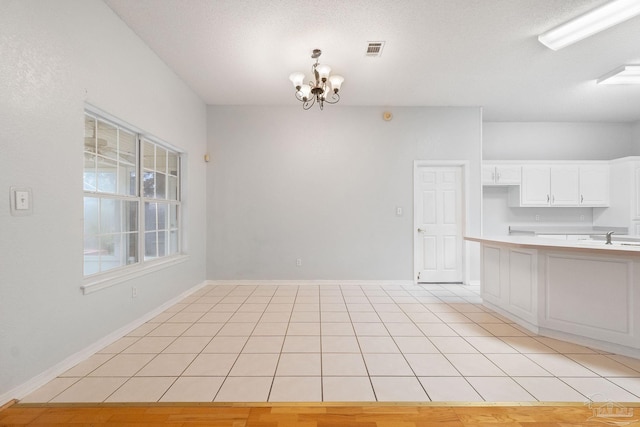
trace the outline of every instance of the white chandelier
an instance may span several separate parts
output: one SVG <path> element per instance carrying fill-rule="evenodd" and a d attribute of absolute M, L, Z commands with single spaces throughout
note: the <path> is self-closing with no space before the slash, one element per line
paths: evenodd
<path fill-rule="evenodd" d="M 331 69 L 328 65 L 319 64 L 318 59 L 322 53 L 320 49 L 314 49 L 311 58 L 316 60 L 312 67 L 314 78 L 306 84 L 304 83 L 305 75 L 301 72 L 292 73 L 289 77 L 293 84 L 296 90 L 295 95 L 298 100 L 302 102 L 304 110 L 308 110 L 317 102 L 322 111 L 324 103 L 335 104 L 340 100 L 339 91 L 344 78 L 338 75 L 330 75 Z"/>

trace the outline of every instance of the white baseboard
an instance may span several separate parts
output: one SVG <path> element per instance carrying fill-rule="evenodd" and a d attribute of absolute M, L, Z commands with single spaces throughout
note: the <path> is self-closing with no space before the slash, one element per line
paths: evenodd
<path fill-rule="evenodd" d="M 72 355 L 24 383 L 0 395 L 0 406 L 14 399 L 21 399 L 36 390 L 94 354 L 103 348 L 121 338 L 183 299 L 207 285 L 208 281 L 204 281 L 170 300 L 139 318 L 102 338 L 89 346 Z"/>

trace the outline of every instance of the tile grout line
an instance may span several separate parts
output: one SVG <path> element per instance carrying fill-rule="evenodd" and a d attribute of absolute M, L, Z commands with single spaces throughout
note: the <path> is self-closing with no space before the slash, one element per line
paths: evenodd
<path fill-rule="evenodd" d="M 580 395 L 585 394 L 564 380 L 574 378 L 596 379 L 600 381 L 604 381 L 608 384 L 633 396 L 638 396 L 629 390 L 627 386 L 618 385 L 614 380 L 618 377 L 607 377 L 606 371 L 596 372 L 586 360 L 573 359 L 570 355 L 580 355 L 585 354 L 605 358 L 614 363 L 621 365 L 638 374 L 638 377 L 632 376 L 619 377 L 620 378 L 637 378 L 640 382 L 640 372 L 627 364 L 614 359 L 615 354 L 605 353 L 597 351 L 585 346 L 579 346 L 592 351 L 588 353 L 576 352 L 563 352 L 550 345 L 550 338 L 534 334 L 529 334 L 516 328 L 519 332 L 523 332 L 525 335 L 496 335 L 491 330 L 487 330 L 488 336 L 481 335 L 478 337 L 494 338 L 509 347 L 513 349 L 514 353 L 492 353 L 480 351 L 480 340 L 469 340 L 476 335 L 466 335 L 454 329 L 455 337 L 459 338 L 478 352 L 473 355 L 481 355 L 490 363 L 498 368 L 506 376 L 499 376 L 491 375 L 488 377 L 497 378 L 508 378 L 533 397 L 535 402 L 539 400 L 531 391 L 519 383 L 515 378 L 538 378 L 538 375 L 524 375 L 514 376 L 510 375 L 502 368 L 491 360 L 488 355 L 497 354 L 511 354 L 523 356 L 530 362 L 551 375 L 543 376 L 539 378 L 552 378 L 562 383 Z M 207 344 L 205 344 L 195 356 L 191 362 L 187 364 L 156 401 L 160 401 L 176 383 L 181 378 L 185 378 L 184 373 L 204 351 L 205 348 L 210 344 L 223 328 L 231 324 L 238 323 L 249 323 L 247 322 L 232 322 L 233 317 L 239 313 L 244 313 L 241 308 L 246 304 L 254 304 L 250 301 L 260 289 L 260 286 L 253 286 L 251 292 L 246 295 L 241 295 L 233 296 L 234 292 L 245 288 L 238 285 L 228 288 L 223 288 L 227 291 L 222 295 L 214 295 L 221 299 L 211 307 L 208 311 L 204 312 L 194 321 L 190 322 L 171 322 L 171 319 L 181 313 L 192 313 L 189 311 L 185 312 L 191 304 L 199 304 L 199 300 L 207 296 L 218 289 L 224 289 L 215 285 L 209 290 L 196 296 L 192 295 L 184 299 L 192 298 L 189 303 L 184 303 L 185 307 L 176 312 L 170 312 L 171 316 L 161 322 L 147 322 L 144 324 L 158 324 L 147 332 L 146 335 L 135 337 L 127 335 L 121 338 L 135 338 L 132 342 L 125 346 L 117 353 L 102 353 L 96 352 L 92 357 L 99 354 L 104 355 L 106 359 L 80 377 L 64 377 L 60 376 L 57 378 L 69 378 L 75 380 L 63 390 L 58 392 L 46 401 L 50 402 L 73 387 L 81 381 L 85 379 L 94 378 L 100 378 L 100 376 L 89 376 L 98 369 L 111 361 L 118 356 L 127 355 L 151 355 L 151 359 L 144 363 L 131 375 L 127 377 L 117 377 L 109 376 L 104 378 L 124 378 L 124 382 L 113 390 L 103 401 L 107 400 L 120 390 L 134 378 L 144 378 L 135 376 L 156 360 L 163 354 L 175 354 L 173 353 L 162 353 L 168 348 L 176 343 L 180 338 L 185 337 L 184 333 L 199 322 L 206 314 L 212 312 L 217 305 L 224 304 L 224 298 L 231 297 L 238 298 L 242 296 L 243 300 L 223 323 L 221 328 L 211 336 Z M 366 300 L 373 310 L 378 319 L 397 348 L 413 374 L 412 378 L 417 380 L 429 399 L 431 399 L 415 370 L 411 365 L 407 359 L 407 354 L 398 344 L 397 338 L 404 337 L 404 335 L 394 335 L 389 328 L 391 323 L 406 323 L 415 327 L 422 333 L 419 337 L 424 338 L 434 346 L 437 350 L 439 355 L 443 356 L 453 367 L 459 375 L 479 396 L 482 396 L 476 388 L 469 382 L 469 378 L 478 377 L 477 375 L 471 376 L 464 376 L 455 365 L 452 364 L 448 356 L 450 354 L 468 354 L 466 353 L 443 353 L 430 339 L 410 314 L 408 304 L 414 304 L 414 302 L 397 302 L 393 295 L 390 294 L 388 290 L 381 286 L 380 291 L 390 298 L 394 306 L 409 320 L 405 322 L 397 322 L 385 321 L 380 315 L 380 313 L 372 301 L 373 296 L 365 291 L 364 285 L 355 285 L 353 290 L 350 286 L 348 292 L 344 285 L 337 285 L 349 322 L 348 323 L 353 331 L 355 340 L 358 346 L 359 354 L 363 361 L 368 379 L 376 401 L 378 400 L 378 395 L 373 384 L 372 378 L 369 367 L 364 359 L 364 355 L 361 343 L 361 338 L 367 335 L 357 335 L 354 325 L 352 313 L 349 304 L 359 304 Z M 480 322 L 481 317 L 469 317 L 466 313 L 477 313 L 474 311 L 464 311 L 464 305 L 457 306 L 454 304 L 468 304 L 471 306 L 477 306 L 477 303 L 469 302 L 449 302 L 432 294 L 430 290 L 421 285 L 417 285 L 420 291 L 408 287 L 408 285 L 404 285 L 397 288 L 388 288 L 393 291 L 392 293 L 398 292 L 395 296 L 399 298 L 404 298 L 398 291 L 402 291 L 415 300 L 418 305 L 428 312 L 433 314 L 440 319 L 442 324 L 448 325 L 450 323 L 438 316 L 438 313 L 446 313 L 442 311 L 432 312 L 427 304 L 436 304 L 446 306 L 452 309 L 451 313 L 456 313 L 469 319 L 467 324 L 484 329 Z M 190 326 L 178 336 L 156 336 L 159 338 L 172 338 L 163 348 L 153 353 L 124 353 L 125 351 L 149 336 L 151 333 L 164 325 L 171 324 L 188 323 Z M 559 355 L 593 374 L 593 376 L 568 376 L 563 377 L 552 373 L 546 368 L 532 358 L 534 354 L 553 355 Z M 214 401 L 219 394 L 224 384 L 228 379 L 231 371 L 236 364 L 242 352 L 247 346 L 249 342 L 268 309 L 269 306 L 274 299 L 282 285 L 278 285 L 271 295 L 268 302 L 259 304 L 265 304 L 260 316 L 255 322 L 252 329 L 241 348 L 237 353 L 234 361 L 219 387 L 212 401 Z M 324 368 L 323 357 L 324 353 L 323 344 L 323 315 L 322 290 L 321 286 L 317 286 L 314 298 L 318 297 L 319 335 L 319 339 L 320 347 L 319 351 L 320 361 L 320 389 L 321 401 L 324 401 Z M 283 355 L 288 332 L 291 326 L 295 309 L 297 299 L 300 294 L 300 285 L 296 285 L 295 292 L 294 302 L 289 313 L 289 317 L 283 340 L 267 397 L 267 403 L 272 393 L 279 364 Z M 518 338 L 529 339 L 541 346 L 549 349 L 550 353 L 526 353 L 527 347 L 513 347 L 516 342 L 508 343 L 504 338 Z M 427 295 L 418 295 L 414 292 L 421 292 L 424 291 L 440 301 L 439 303 L 427 303 L 419 298 L 431 298 Z M 514 324 L 502 318 L 498 318 L 501 324 L 507 325 L 514 328 Z M 483 307 L 478 307 L 485 313 L 495 317 L 495 313 L 483 309 Z M 166 376 L 156 375 L 148 378 L 165 378 Z M 566 341 L 557 340 L 561 344 Z M 346 297 L 345 292 L 351 294 Z M 237 335 L 229 335 L 229 337 L 234 337 Z M 471 342 L 476 341 L 476 346 Z M 451 292 L 457 295 L 453 289 Z M 354 306 L 354 310 L 360 309 Z M 400 328 L 400 334 L 404 333 Z M 177 354 L 188 354 L 186 353 L 174 353 Z M 348 304 L 348 300 L 353 301 Z M 364 312 L 370 313 L 366 309 Z M 523 341 L 521 345 L 526 345 Z M 263 294 L 259 297 L 265 297 Z M 358 298 L 364 298 L 359 301 Z M 369 321 L 365 323 L 373 323 Z"/>

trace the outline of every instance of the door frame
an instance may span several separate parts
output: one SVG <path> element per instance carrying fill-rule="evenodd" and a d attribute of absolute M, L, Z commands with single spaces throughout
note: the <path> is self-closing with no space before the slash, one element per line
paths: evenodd
<path fill-rule="evenodd" d="M 413 256 L 413 280 L 417 285 L 418 281 L 417 277 L 419 272 L 418 265 L 416 244 L 417 240 L 416 236 L 418 225 L 417 220 L 418 216 L 416 199 L 417 195 L 417 188 L 418 170 L 423 167 L 460 167 L 462 175 L 461 180 L 461 189 L 462 193 L 461 198 L 463 204 L 462 209 L 462 228 L 461 233 L 463 237 L 462 244 L 462 270 L 463 284 L 470 284 L 470 273 L 469 269 L 470 249 L 464 238 L 469 227 L 469 193 L 470 161 L 466 160 L 414 160 L 413 169 L 413 227 L 412 234 Z"/>

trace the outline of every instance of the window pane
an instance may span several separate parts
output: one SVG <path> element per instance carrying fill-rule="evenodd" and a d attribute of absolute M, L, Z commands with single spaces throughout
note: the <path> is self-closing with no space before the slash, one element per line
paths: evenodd
<path fill-rule="evenodd" d="M 120 201 L 112 199 L 102 199 L 100 206 L 100 234 L 121 232 L 120 226 L 121 222 L 120 218 L 121 214 L 120 207 Z"/>
<path fill-rule="evenodd" d="M 175 230 L 170 232 L 170 249 L 169 253 L 170 255 L 177 254 L 179 251 L 178 238 L 178 232 L 179 231 Z"/>
<path fill-rule="evenodd" d="M 117 153 L 118 129 L 110 124 L 100 121 L 98 121 L 97 146 L 97 154 L 112 159 L 117 159 Z"/>
<path fill-rule="evenodd" d="M 118 190 L 118 194 L 136 196 L 136 168 L 134 165 L 122 164 L 121 162 L 119 169 L 120 176 L 118 182 L 119 187 Z"/>
<path fill-rule="evenodd" d="M 168 173 L 173 176 L 178 176 L 178 156 L 176 153 L 170 152 L 168 154 Z"/>
<path fill-rule="evenodd" d="M 167 199 L 172 200 L 178 200 L 178 181 L 177 177 L 171 176 L 168 177 Z"/>
<path fill-rule="evenodd" d="M 167 228 L 168 218 L 168 204 L 158 203 L 157 206 L 157 229 L 159 230 L 163 230 Z"/>
<path fill-rule="evenodd" d="M 156 164 L 155 169 L 159 172 L 166 173 L 167 169 L 167 150 L 158 146 L 156 146 Z"/>
<path fill-rule="evenodd" d="M 97 139 L 96 134 L 96 120 L 92 117 L 84 116 L 84 150 L 95 154 L 96 150 L 96 143 Z"/>
<path fill-rule="evenodd" d="M 157 236 L 155 231 L 150 232 L 145 232 L 145 259 L 157 257 Z"/>
<path fill-rule="evenodd" d="M 115 193 L 116 189 L 117 165 L 115 161 L 99 157 L 98 156 L 97 163 L 97 191 L 108 193 Z"/>
<path fill-rule="evenodd" d="M 167 241 L 167 232 L 165 231 L 158 231 L 157 236 L 158 252 L 158 256 L 166 256 L 167 254 L 167 246 L 168 248 Z"/>
<path fill-rule="evenodd" d="M 83 187 L 84 191 L 97 191 L 96 165 L 96 156 L 92 154 L 85 153 L 84 158 L 84 173 L 83 177 L 84 181 Z"/>
<path fill-rule="evenodd" d="M 155 170 L 155 145 L 149 142 L 145 141 L 143 145 L 143 166 L 145 170 Z"/>
<path fill-rule="evenodd" d="M 161 199 L 165 199 L 166 197 L 166 175 L 162 173 L 156 173 L 155 175 L 156 193 L 155 198 Z"/>
<path fill-rule="evenodd" d="M 144 197 L 155 198 L 155 172 L 144 172 L 143 179 L 143 193 Z"/>
<path fill-rule="evenodd" d="M 124 201 L 123 204 L 123 231 L 127 232 L 131 232 L 138 231 L 138 201 Z"/>
<path fill-rule="evenodd" d="M 97 198 L 85 197 L 84 200 L 84 236 L 95 236 L 99 234 L 99 202 Z"/>
<path fill-rule="evenodd" d="M 145 203 L 145 230 L 148 231 L 157 230 L 157 203 Z"/>
<path fill-rule="evenodd" d="M 119 267 L 124 264 L 121 261 L 121 239 L 119 234 L 114 235 L 109 235 L 101 236 L 100 241 L 100 270 L 103 271 L 109 270 L 113 268 Z"/>
<path fill-rule="evenodd" d="M 123 239 L 124 257 L 126 265 L 134 264 L 138 262 L 138 242 L 137 233 L 127 233 L 123 235 Z"/>
<path fill-rule="evenodd" d="M 132 165 L 135 165 L 136 161 L 136 139 L 135 135 L 124 130 L 120 128 L 119 139 L 119 161 L 125 163 Z"/>
<path fill-rule="evenodd" d="M 169 224 L 170 229 L 174 229 L 178 228 L 178 206 L 176 205 L 170 205 Z"/>

